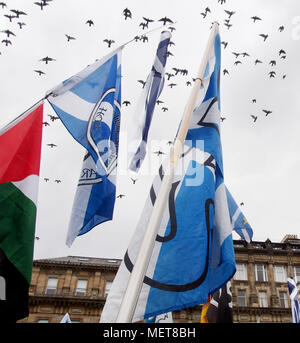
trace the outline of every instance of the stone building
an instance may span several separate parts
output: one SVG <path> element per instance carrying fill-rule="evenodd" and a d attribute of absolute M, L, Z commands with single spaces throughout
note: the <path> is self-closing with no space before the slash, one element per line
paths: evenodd
<path fill-rule="evenodd" d="M 34 260 L 32 278 L 29 292 L 30 296 L 30 316 L 19 322 L 41 322 L 58 323 L 68 311 L 72 322 L 88 323 L 99 322 L 100 315 L 112 282 L 117 271 L 121 261 L 117 259 L 110 259 L 87 257 L 68 256 L 68 257 Z M 280 243 L 271 242 L 268 238 L 265 242 L 253 241 L 249 244 L 242 240 L 234 240 L 234 244 L 237 270 L 231 282 L 234 322 L 255 322 L 283 323 L 292 321 L 290 300 L 286 281 L 287 277 L 294 277 L 300 287 L 300 239 L 292 235 L 286 235 Z M 201 305 L 173 312 L 173 322 L 192 323 L 199 323 L 201 315 Z"/>

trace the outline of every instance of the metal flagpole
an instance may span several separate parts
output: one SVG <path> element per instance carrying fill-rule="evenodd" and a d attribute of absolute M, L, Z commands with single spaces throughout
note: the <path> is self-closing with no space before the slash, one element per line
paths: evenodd
<path fill-rule="evenodd" d="M 204 55 L 199 68 L 198 74 L 193 87 L 191 95 L 183 115 L 183 119 L 170 157 L 170 162 L 168 165 L 168 169 L 162 181 L 151 215 L 142 243 L 127 286 L 116 321 L 118 323 L 128 323 L 132 321 L 139 295 L 152 253 L 153 248 L 164 209 L 169 193 L 174 173 L 175 166 L 181 155 L 183 146 L 193 111 L 198 92 L 201 85 L 206 66 L 209 56 L 209 52 L 214 41 L 214 38 L 218 30 L 218 24 L 215 22 L 212 27 Z"/>

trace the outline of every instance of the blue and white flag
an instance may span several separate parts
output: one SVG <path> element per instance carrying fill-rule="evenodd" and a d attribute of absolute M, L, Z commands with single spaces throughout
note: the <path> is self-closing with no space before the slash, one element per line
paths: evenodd
<path fill-rule="evenodd" d="M 130 140 L 129 165 L 129 169 L 135 172 L 138 172 L 145 157 L 146 153 L 146 148 L 148 137 L 150 127 L 157 99 L 158 99 L 162 91 L 164 84 L 164 77 L 167 58 L 168 47 L 171 37 L 171 33 L 167 31 L 162 31 L 154 62 L 150 73 L 147 78 L 143 91 L 138 103 L 132 122 L 132 130 Z"/>
<path fill-rule="evenodd" d="M 218 33 L 214 36 L 214 43 L 211 49 L 203 80 L 203 86 L 200 88 L 181 158 L 175 168 L 174 175 L 168 200 L 164 210 L 151 257 L 141 290 L 133 318 L 133 322 L 206 302 L 208 294 L 212 294 L 223 286 L 235 274 L 235 261 L 232 234 L 232 228 L 228 208 L 225 186 L 223 182 L 223 168 L 219 124 L 220 118 L 219 87 L 220 65 L 220 37 Z M 115 322 L 120 308 L 121 302 L 143 238 L 152 210 L 159 189 L 166 170 L 163 163 L 159 170 L 159 174 L 155 177 L 144 208 L 131 241 L 113 283 L 101 316 L 100 322 Z"/>
<path fill-rule="evenodd" d="M 293 323 L 300 323 L 300 306 L 298 296 L 298 289 L 296 284 L 293 278 L 289 278 L 287 279 L 289 292 L 291 303 L 292 313 Z"/>
<path fill-rule="evenodd" d="M 69 313 L 66 313 L 60 322 L 61 323 L 71 323 L 71 319 L 70 318 Z"/>
<path fill-rule="evenodd" d="M 47 99 L 74 139 L 87 149 L 83 164 L 73 205 L 72 213 L 66 243 L 70 247 L 76 236 L 84 234 L 99 224 L 112 219 L 115 200 L 117 164 L 119 145 L 120 117 L 121 91 L 121 54 L 122 46 L 100 60 L 65 81 L 57 87 L 49 91 Z"/>
<path fill-rule="evenodd" d="M 242 212 L 240 208 L 237 204 L 229 191 L 226 186 L 226 192 L 227 198 L 230 217 L 231 218 L 232 230 L 236 231 L 239 236 L 247 242 L 250 243 L 252 239 L 253 235 L 253 231 L 247 220 Z"/>

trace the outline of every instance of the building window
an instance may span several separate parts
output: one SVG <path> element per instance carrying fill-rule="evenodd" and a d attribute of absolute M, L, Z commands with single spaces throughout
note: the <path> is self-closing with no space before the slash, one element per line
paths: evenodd
<path fill-rule="evenodd" d="M 106 298 L 110 290 L 112 283 L 113 282 L 106 281 L 105 292 L 105 296 Z"/>
<path fill-rule="evenodd" d="M 234 276 L 234 280 L 247 280 L 247 268 L 246 264 L 242 263 L 236 263 L 236 272 Z"/>
<path fill-rule="evenodd" d="M 87 281 L 88 280 L 78 280 L 77 283 L 76 291 L 75 292 L 75 296 L 82 296 L 86 295 Z"/>
<path fill-rule="evenodd" d="M 36 322 L 41 323 L 47 323 L 50 321 L 47 319 L 40 319 Z"/>
<path fill-rule="evenodd" d="M 287 293 L 285 292 L 279 292 L 280 307 L 286 308 L 290 307 L 288 306 L 288 302 Z"/>
<path fill-rule="evenodd" d="M 48 294 L 55 294 L 56 292 L 57 285 L 58 281 L 58 278 L 50 277 L 49 276 L 46 289 L 45 293 Z"/>
<path fill-rule="evenodd" d="M 296 284 L 300 283 L 300 266 L 294 266 L 294 279 L 296 283 Z"/>
<path fill-rule="evenodd" d="M 268 307 L 267 294 L 265 291 L 260 291 L 259 294 L 259 306 L 262 307 Z"/>
<path fill-rule="evenodd" d="M 286 271 L 284 266 L 274 266 L 274 276 L 275 282 L 287 282 Z"/>
<path fill-rule="evenodd" d="M 267 274 L 266 266 L 262 264 L 256 264 L 255 267 L 255 277 L 256 281 L 268 281 Z"/>
<path fill-rule="evenodd" d="M 247 306 L 246 299 L 246 291 L 244 290 L 238 290 L 237 297 L 237 302 L 239 307 L 243 307 Z"/>

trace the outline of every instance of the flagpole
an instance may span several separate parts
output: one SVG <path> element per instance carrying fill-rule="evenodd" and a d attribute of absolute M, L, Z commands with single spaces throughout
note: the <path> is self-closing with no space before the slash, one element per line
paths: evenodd
<path fill-rule="evenodd" d="M 116 321 L 118 323 L 127 323 L 132 322 L 133 317 L 143 282 L 152 253 L 156 237 L 170 189 L 174 173 L 175 166 L 181 155 L 183 146 L 193 111 L 198 92 L 202 83 L 202 79 L 204 74 L 206 65 L 209 57 L 209 52 L 219 25 L 215 22 L 212 27 L 206 48 L 199 69 L 188 103 L 184 112 L 182 122 L 177 136 L 175 141 L 174 148 L 171 153 L 169 164 L 161 184 L 151 215 L 136 261 L 132 270 L 128 284 L 124 295 Z"/>

